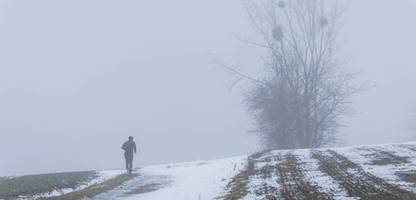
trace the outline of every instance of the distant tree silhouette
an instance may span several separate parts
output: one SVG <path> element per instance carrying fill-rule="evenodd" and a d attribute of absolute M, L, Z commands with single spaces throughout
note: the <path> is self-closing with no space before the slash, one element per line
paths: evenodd
<path fill-rule="evenodd" d="M 267 50 L 266 65 L 259 67 L 265 72 L 263 77 L 254 77 L 247 75 L 233 67 L 220 65 L 231 72 L 241 80 L 248 80 L 253 84 L 246 97 L 246 102 L 256 121 L 257 130 L 267 147 L 280 149 L 321 147 L 336 141 L 341 117 L 351 115 L 351 97 L 364 88 L 353 85 L 356 74 L 340 61 L 338 54 L 339 50 L 338 36 L 343 8 L 336 0 L 291 0 L 286 1 L 264 0 L 247 1 L 247 12 L 250 20 L 260 37 L 260 41 L 243 40 L 248 43 Z"/>

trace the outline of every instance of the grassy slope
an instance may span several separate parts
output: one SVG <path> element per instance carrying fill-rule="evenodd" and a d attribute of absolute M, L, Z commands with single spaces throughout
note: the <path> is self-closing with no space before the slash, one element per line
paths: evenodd
<path fill-rule="evenodd" d="M 225 195 L 219 197 L 216 199 L 231 200 L 236 200 L 244 198 L 249 192 L 248 184 L 249 182 L 249 177 L 253 175 L 255 175 L 254 167 L 255 163 L 254 164 L 254 159 L 256 159 L 263 155 L 266 152 L 259 152 L 252 155 L 248 158 L 247 163 L 244 169 L 242 170 L 234 177 L 231 180 L 227 185 L 227 186 L 225 190 Z"/>
<path fill-rule="evenodd" d="M 84 172 L 76 172 L 58 173 L 52 174 L 30 175 L 12 178 L 6 179 L 0 179 L 0 199 L 10 199 L 15 198 L 19 196 L 32 196 L 38 194 L 42 194 L 49 193 L 57 189 L 72 188 L 74 189 L 83 184 L 97 177 L 97 173 L 93 171 L 86 171 Z"/>
<path fill-rule="evenodd" d="M 46 194 L 56 190 L 68 188 L 75 189 L 97 177 L 97 172 L 93 171 L 88 171 L 84 172 L 73 172 L 50 174 L 31 175 L 12 178 L 8 178 L 4 177 L 0 178 L 0 199 L 14 199 L 20 197 L 29 197 L 42 194 Z M 37 199 L 46 200 L 72 200 L 81 199 L 87 197 L 91 198 L 98 194 L 111 190 L 119 186 L 125 182 L 138 176 L 138 174 L 128 175 L 122 174 L 101 183 L 97 183 L 80 190 L 68 193 L 64 195 L 51 197 L 42 197 Z"/>
<path fill-rule="evenodd" d="M 95 184 L 92 185 L 82 190 L 76 191 L 60 196 L 56 197 L 40 198 L 42 200 L 74 200 L 86 198 L 91 198 L 101 193 L 114 189 L 119 186 L 125 182 L 130 180 L 138 176 L 138 174 L 126 175 L 128 174 L 122 174 L 124 175 L 119 175 L 114 178 L 108 180 L 101 183 Z"/>
<path fill-rule="evenodd" d="M 371 200 L 384 200 L 397 199 L 410 200 L 416 199 L 416 194 L 410 189 L 396 183 L 400 181 L 416 185 L 416 143 L 410 144 L 401 144 L 338 149 L 324 149 L 281 151 L 267 151 L 254 154 L 249 157 L 245 168 L 230 180 L 222 196 L 216 199 L 236 200 L 248 197 L 262 199 L 286 199 L 290 200 L 301 199 L 335 199 L 341 195 L 345 197 L 354 197 Z M 88 181 L 97 176 L 96 172 L 74 172 L 68 173 L 50 174 L 27 176 L 12 178 L 0 178 L 0 199 L 7 199 L 14 198 L 20 195 L 30 196 L 35 194 L 46 193 L 61 188 L 74 188 Z M 73 192 L 57 197 L 41 198 L 47 200 L 63 200 L 82 199 L 86 197 L 92 197 L 96 195 L 116 188 L 125 182 L 138 176 L 138 173 L 133 175 L 121 175 L 101 183 L 92 185 L 82 190 Z M 373 168 L 386 170 L 386 173 L 392 173 L 397 180 L 392 182 L 388 177 L 377 173 Z M 318 182 L 323 179 L 331 179 L 338 188 L 328 186 L 328 182 Z M 360 156 L 366 159 L 361 160 Z M 322 190 L 326 188 L 332 190 Z"/>

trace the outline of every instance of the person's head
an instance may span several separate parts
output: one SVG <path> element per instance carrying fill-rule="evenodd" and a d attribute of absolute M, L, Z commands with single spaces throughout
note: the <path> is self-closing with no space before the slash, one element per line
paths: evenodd
<path fill-rule="evenodd" d="M 133 136 L 129 136 L 128 138 L 130 142 L 131 141 L 133 140 Z"/>

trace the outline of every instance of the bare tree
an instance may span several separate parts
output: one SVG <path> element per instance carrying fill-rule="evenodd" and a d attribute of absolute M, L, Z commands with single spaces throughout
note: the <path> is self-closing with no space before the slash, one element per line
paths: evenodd
<path fill-rule="evenodd" d="M 351 96 L 360 90 L 352 85 L 355 75 L 340 60 L 338 54 L 339 50 L 338 37 L 339 27 L 341 23 L 342 6 L 338 4 L 336 0 L 289 0 L 285 1 L 267 0 L 247 1 L 248 15 L 261 40 L 245 40 L 245 42 L 265 49 L 267 53 L 265 65 L 261 69 L 265 72 L 263 77 L 251 77 L 234 68 L 222 65 L 226 69 L 232 72 L 240 79 L 250 80 L 253 84 L 246 97 L 246 101 L 257 123 L 258 131 L 267 147 L 280 149 L 321 147 L 335 141 L 337 131 L 340 125 L 340 117 L 351 114 L 350 103 Z"/>

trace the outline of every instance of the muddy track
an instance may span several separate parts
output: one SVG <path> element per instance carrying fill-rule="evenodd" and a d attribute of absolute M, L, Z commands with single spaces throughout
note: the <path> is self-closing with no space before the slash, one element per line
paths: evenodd
<path fill-rule="evenodd" d="M 411 151 L 416 152 L 416 145 L 406 144 L 397 145 L 399 146 L 399 147 L 410 150 Z"/>
<path fill-rule="evenodd" d="M 416 199 L 416 195 L 410 192 L 401 189 L 388 183 L 382 179 L 364 171 L 360 166 L 352 162 L 345 157 L 331 150 L 326 151 L 316 151 L 312 152 L 312 157 L 318 160 L 321 171 L 329 175 L 347 190 L 349 196 L 367 200 L 390 200 L 394 199 L 401 200 L 411 200 Z"/>
<path fill-rule="evenodd" d="M 318 186 L 311 185 L 305 178 L 304 173 L 300 167 L 300 163 L 297 157 L 291 153 L 285 152 L 287 153 L 280 153 L 277 155 L 250 160 L 253 162 L 253 166 L 261 166 L 254 169 L 256 175 L 263 180 L 270 179 L 280 186 L 279 188 L 274 187 L 266 182 L 262 183 L 260 187 L 257 187 L 254 191 L 255 195 L 259 197 L 265 197 L 262 199 L 273 200 L 277 199 L 294 200 L 304 199 L 311 200 L 328 200 L 332 199 L 328 194 L 320 193 Z"/>
<path fill-rule="evenodd" d="M 365 156 L 372 159 L 371 163 L 368 164 L 375 165 L 389 165 L 393 164 L 393 165 L 409 163 L 409 157 L 399 156 L 394 154 L 396 153 L 393 152 L 384 150 L 379 148 L 376 148 L 372 148 L 357 149 L 360 150 L 364 150 L 370 153 L 366 154 L 363 155 Z"/>
<path fill-rule="evenodd" d="M 318 187 L 310 184 L 304 177 L 303 171 L 299 167 L 300 164 L 298 159 L 291 153 L 281 156 L 281 158 L 283 161 L 282 163 L 276 166 L 279 177 L 280 183 L 283 186 L 281 191 L 282 195 L 286 200 L 299 199 L 317 200 L 332 199 L 328 194 L 321 193 Z"/>

